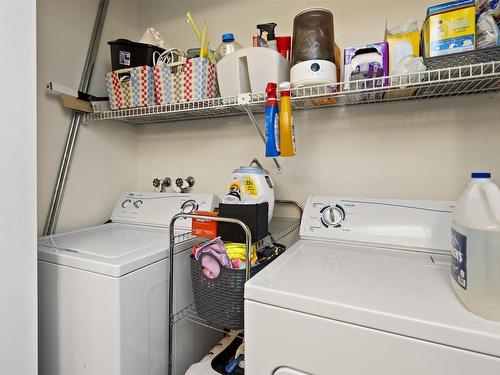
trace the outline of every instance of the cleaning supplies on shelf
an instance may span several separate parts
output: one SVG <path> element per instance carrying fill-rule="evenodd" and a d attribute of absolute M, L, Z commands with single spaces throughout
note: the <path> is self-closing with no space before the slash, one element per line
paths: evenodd
<path fill-rule="evenodd" d="M 476 29 L 477 35 L 476 48 L 484 48 L 500 46 L 500 0 L 491 0 L 480 4 L 476 3 L 476 10 L 477 20 Z"/>
<path fill-rule="evenodd" d="M 294 128 L 290 95 L 290 82 L 284 82 L 279 85 L 281 98 L 279 119 L 280 129 L 280 150 L 281 156 L 289 157 L 296 155 Z"/>
<path fill-rule="evenodd" d="M 226 33 L 222 35 L 222 43 L 220 44 L 216 50 L 217 56 L 218 54 L 219 59 L 221 59 L 237 50 L 244 48 L 241 44 L 236 41 L 235 42 L 234 34 L 230 33 Z"/>
<path fill-rule="evenodd" d="M 394 27 L 389 30 L 386 24 L 385 40 L 388 44 L 389 49 L 388 54 L 389 60 L 388 73 L 391 75 L 396 75 L 409 73 L 407 68 L 413 60 L 419 57 L 420 53 L 420 29 L 419 22 L 415 20 L 409 20 L 401 25 Z"/>
<path fill-rule="evenodd" d="M 338 78 L 335 60 L 335 51 L 334 28 L 333 14 L 329 10 L 322 8 L 311 8 L 303 11 L 295 16 L 293 24 L 292 55 L 292 67 L 290 73 L 290 80 L 293 87 L 327 84 L 332 84 L 336 83 Z"/>
<path fill-rule="evenodd" d="M 278 25 L 275 23 L 267 23 L 263 24 L 256 25 L 259 31 L 259 35 L 257 39 L 257 47 L 266 47 L 277 51 L 277 46 L 275 34 L 275 27 Z M 266 33 L 265 37 L 264 37 L 263 33 Z"/>
<path fill-rule="evenodd" d="M 452 250 L 451 277 L 453 288 L 464 305 L 474 313 L 488 319 L 500 321 L 500 270 L 500 190 L 496 184 L 492 182 L 490 173 L 472 173 L 472 178 L 467 188 L 460 198 L 454 210 L 452 220 Z"/>
<path fill-rule="evenodd" d="M 488 13 L 483 13 L 479 18 L 477 25 L 477 48 L 484 48 L 495 47 L 500 45 L 500 38 L 499 25 L 497 21 L 493 15 Z"/>
<path fill-rule="evenodd" d="M 427 15 L 422 32 L 422 57 L 431 57 L 474 50 L 476 41 L 475 0 L 458 0 L 447 3 L 438 5 L 428 8 Z"/>
<path fill-rule="evenodd" d="M 279 146 L 280 148 L 280 142 L 279 138 L 280 134 L 279 125 L 278 106 L 277 99 L 277 83 L 268 83 L 266 90 L 267 97 L 265 113 L 266 146 L 266 157 L 276 157 L 280 155 Z"/>
<path fill-rule="evenodd" d="M 387 42 L 383 42 L 379 43 L 375 43 L 362 46 L 347 48 L 344 51 L 344 82 L 371 79 L 369 78 L 383 77 L 388 75 L 389 65 L 389 47 Z M 372 82 L 366 82 L 367 88 L 373 87 L 382 86 L 382 80 L 375 80 Z"/>

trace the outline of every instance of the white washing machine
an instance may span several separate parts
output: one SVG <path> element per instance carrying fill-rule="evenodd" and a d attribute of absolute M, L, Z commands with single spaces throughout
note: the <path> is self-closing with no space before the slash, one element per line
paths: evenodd
<path fill-rule="evenodd" d="M 113 210 L 110 223 L 90 228 L 40 238 L 38 248 L 39 296 L 39 375 L 167 375 L 168 353 L 168 274 L 169 224 L 172 217 L 181 211 L 190 212 L 196 209 L 211 211 L 219 202 L 214 195 L 154 193 L 127 193 L 121 196 Z M 176 374 L 182 374 L 190 364 L 199 360 L 219 338 L 201 326 L 185 323 L 185 327 L 176 328 L 182 337 L 176 336 Z M 189 256 L 193 241 L 186 241 L 175 248 L 175 305 L 178 309 L 193 302 L 190 277 Z M 177 220 L 176 231 L 185 233 L 191 230 L 191 220 Z"/>
<path fill-rule="evenodd" d="M 450 233 L 452 202 L 380 200 L 313 196 L 308 199 L 300 230 L 301 239 L 269 266 L 247 282 L 245 289 L 245 362 L 247 375 L 335 375 L 418 375 L 469 374 L 492 375 L 500 374 L 500 323 L 486 320 L 469 312 L 456 297 L 450 283 Z"/>

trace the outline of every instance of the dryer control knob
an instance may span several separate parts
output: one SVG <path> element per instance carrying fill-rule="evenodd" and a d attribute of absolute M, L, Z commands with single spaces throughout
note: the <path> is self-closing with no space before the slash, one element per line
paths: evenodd
<path fill-rule="evenodd" d="M 192 213 L 198 209 L 198 207 L 197 203 L 193 200 L 188 200 L 182 204 L 181 209 L 182 213 L 184 213 L 188 214 Z"/>
<path fill-rule="evenodd" d="M 127 199 L 123 201 L 121 205 L 123 207 L 121 208 L 126 208 L 131 202 L 131 200 L 129 199 Z"/>
<path fill-rule="evenodd" d="M 143 204 L 143 201 L 141 200 L 136 200 L 134 203 L 135 208 L 139 209 L 138 208 Z"/>
<path fill-rule="evenodd" d="M 344 215 L 341 209 L 337 207 L 330 207 L 324 211 L 323 214 L 323 218 L 324 222 L 330 226 L 334 226 L 340 224 L 340 222 L 344 219 Z"/>

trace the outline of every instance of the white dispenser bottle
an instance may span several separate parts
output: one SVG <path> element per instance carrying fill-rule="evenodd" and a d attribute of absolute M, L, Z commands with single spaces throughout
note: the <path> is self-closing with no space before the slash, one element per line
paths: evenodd
<path fill-rule="evenodd" d="M 452 240 L 451 277 L 453 288 L 462 302 L 471 312 L 488 319 L 500 321 L 500 191 L 497 185 L 491 181 L 491 175 L 487 173 L 472 173 L 472 179 L 467 188 L 460 198 L 453 213 L 452 228 Z"/>

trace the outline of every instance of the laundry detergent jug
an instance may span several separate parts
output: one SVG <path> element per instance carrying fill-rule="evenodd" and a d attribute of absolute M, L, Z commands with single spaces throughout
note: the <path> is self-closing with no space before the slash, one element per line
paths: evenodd
<path fill-rule="evenodd" d="M 268 214 L 268 221 L 270 223 L 273 213 L 275 199 L 273 183 L 269 174 L 255 158 L 249 166 L 243 166 L 233 171 L 227 195 L 223 199 L 223 203 L 232 204 L 255 204 L 267 202 L 269 207 Z"/>
<path fill-rule="evenodd" d="M 453 288 L 462 302 L 471 312 L 488 319 L 500 321 L 500 191 L 497 185 L 491 181 L 490 173 L 472 173 L 472 179 L 467 188 L 460 198 L 453 212 L 452 227 L 452 243 L 451 276 Z"/>

